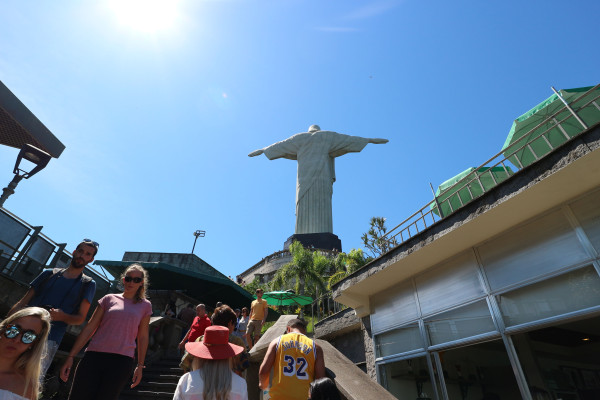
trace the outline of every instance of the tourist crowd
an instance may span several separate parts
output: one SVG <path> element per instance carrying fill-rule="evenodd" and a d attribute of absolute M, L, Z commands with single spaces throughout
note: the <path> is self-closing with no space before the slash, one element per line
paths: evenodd
<path fill-rule="evenodd" d="M 99 243 L 85 238 L 75 249 L 70 265 L 64 269 L 46 270 L 34 279 L 28 291 L 11 309 L 0 325 L 0 400 L 38 400 L 45 375 L 53 359 L 68 325 L 80 325 L 85 319 L 95 293 L 95 281 L 83 274 L 84 266 L 92 262 L 99 249 Z M 100 299 L 91 317 L 76 339 L 60 369 L 60 378 L 66 382 L 71 375 L 75 358 L 88 342 L 84 355 L 74 371 L 69 400 L 116 400 L 130 379 L 132 389 L 142 381 L 149 338 L 149 328 L 152 306 L 146 295 L 148 287 L 148 272 L 139 264 L 131 264 L 121 275 L 122 293 L 106 295 Z M 243 400 L 249 398 L 246 378 L 249 362 L 248 353 L 259 339 L 268 311 L 262 288 L 258 290 L 250 308 L 234 309 L 219 302 L 209 318 L 205 304 L 189 305 L 176 314 L 174 302 L 167 305 L 164 316 L 182 319 L 189 327 L 182 337 L 178 347 L 184 352 L 180 366 L 186 372 L 179 380 L 173 400 Z M 287 332 L 271 342 L 259 370 L 259 385 L 265 399 L 340 399 L 335 384 L 326 376 L 322 349 L 306 333 L 306 322 L 300 318 L 288 322 Z"/>

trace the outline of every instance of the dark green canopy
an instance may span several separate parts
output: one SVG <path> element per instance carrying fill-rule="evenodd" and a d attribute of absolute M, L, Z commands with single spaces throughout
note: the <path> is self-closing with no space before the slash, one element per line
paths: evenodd
<path fill-rule="evenodd" d="M 136 262 L 144 267 L 149 272 L 149 288 L 155 290 L 178 290 L 212 307 L 219 301 L 234 308 L 250 307 L 253 296 L 230 279 L 213 276 L 183 269 L 161 262 Z M 129 266 L 135 262 L 129 261 L 117 261 L 97 260 L 93 264 L 100 265 L 113 275 L 117 277 Z"/>
<path fill-rule="evenodd" d="M 435 195 L 445 217 L 477 197 L 478 197 L 485 191 L 489 190 L 512 175 L 513 171 L 508 167 L 500 166 L 498 167 L 483 167 L 476 169 L 472 167 L 449 179 L 439 185 Z M 435 214 L 440 215 L 436 203 L 431 203 L 430 208 Z"/>
<path fill-rule="evenodd" d="M 548 141 L 555 148 L 583 131 L 583 127 L 571 114 L 556 93 L 517 118 L 514 122 L 502 149 L 503 154 L 517 167 L 526 166 L 536 161 L 536 157 L 541 158 L 551 151 Z M 590 127 L 600 122 L 600 102 L 596 99 L 600 94 L 600 87 L 585 87 L 569 89 L 563 89 L 559 91 L 560 95 L 573 109 L 584 122 Z M 529 146 L 523 148 L 528 142 Z"/>

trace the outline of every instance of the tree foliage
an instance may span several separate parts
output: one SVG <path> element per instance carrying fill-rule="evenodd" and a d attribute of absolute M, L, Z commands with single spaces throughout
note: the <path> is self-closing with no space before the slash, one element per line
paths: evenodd
<path fill-rule="evenodd" d="M 356 271 L 372 259 L 373 258 L 365 256 L 365 255 L 362 249 L 353 249 L 348 253 L 339 253 L 332 262 L 335 267 L 335 273 L 329 277 L 328 284 L 329 290 L 336 283 L 342 280 L 342 279 Z"/>
<path fill-rule="evenodd" d="M 254 295 L 257 289 L 260 288 L 264 288 L 265 285 L 263 284 L 258 276 L 255 276 L 252 282 L 243 286 L 242 287 L 251 294 Z"/>
<path fill-rule="evenodd" d="M 373 257 L 378 257 L 398 245 L 396 238 L 382 237 L 387 233 L 387 228 L 385 225 L 386 218 L 382 217 L 372 217 L 370 221 L 370 227 L 368 231 L 361 236 L 361 238 L 366 249 L 370 252 Z"/>
<path fill-rule="evenodd" d="M 304 248 L 300 242 L 295 241 L 291 244 L 289 249 L 292 256 L 292 260 L 281 268 L 275 275 L 271 283 L 271 289 L 284 290 L 289 289 L 293 284 L 295 292 L 301 295 L 312 295 L 318 292 L 323 292 L 325 289 L 323 274 L 327 269 L 329 265 L 328 259 L 317 251 L 312 251 Z"/>

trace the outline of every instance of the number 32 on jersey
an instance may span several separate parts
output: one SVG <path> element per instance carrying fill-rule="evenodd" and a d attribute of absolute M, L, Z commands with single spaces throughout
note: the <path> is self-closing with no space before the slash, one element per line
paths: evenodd
<path fill-rule="evenodd" d="M 308 364 L 306 359 L 302 357 L 299 357 L 295 359 L 292 356 L 286 355 L 284 357 L 284 362 L 288 364 L 283 366 L 283 374 L 286 376 L 296 376 L 297 379 L 306 380 L 308 379 L 308 375 L 306 371 Z"/>

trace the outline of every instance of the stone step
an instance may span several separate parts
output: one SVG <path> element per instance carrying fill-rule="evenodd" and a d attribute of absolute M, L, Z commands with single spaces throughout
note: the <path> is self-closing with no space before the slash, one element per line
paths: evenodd
<path fill-rule="evenodd" d="M 132 390 L 144 390 L 164 392 L 174 392 L 177 386 L 177 382 L 156 382 L 150 381 L 146 382 L 142 381 L 137 387 Z"/>
<path fill-rule="evenodd" d="M 174 366 L 178 366 L 181 360 L 179 359 L 164 359 L 151 364 L 153 365 L 157 365 Z"/>
<path fill-rule="evenodd" d="M 169 358 L 160 360 L 147 367 L 144 371 L 142 381 L 136 388 L 132 389 L 126 388 L 120 395 L 119 400 L 137 400 L 150 399 L 163 400 L 172 399 L 178 382 L 183 373 L 179 365 L 180 359 Z"/>
<path fill-rule="evenodd" d="M 119 400 L 137 400 L 147 399 L 168 400 L 172 400 L 174 392 L 166 392 L 148 391 L 144 391 L 140 390 L 136 391 L 135 390 L 123 391 L 119 397 Z"/>
<path fill-rule="evenodd" d="M 150 382 L 173 382 L 178 383 L 179 379 L 183 374 L 181 370 L 181 372 L 177 374 L 172 373 L 152 372 L 144 373 L 141 381 Z"/>
<path fill-rule="evenodd" d="M 153 365 L 144 369 L 144 375 L 150 373 L 157 373 L 174 374 L 178 374 L 182 375 L 183 374 L 183 370 L 178 366 L 165 366 Z"/>

